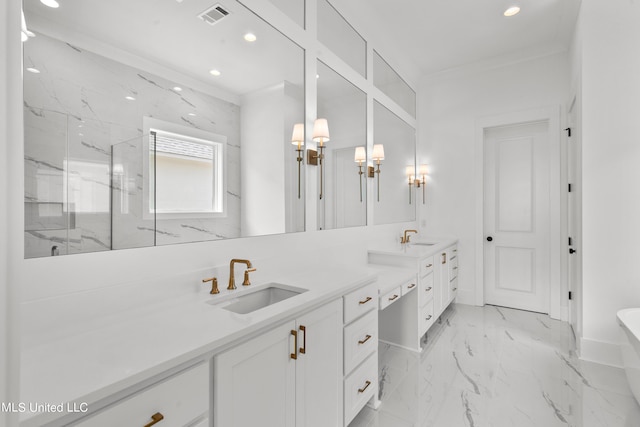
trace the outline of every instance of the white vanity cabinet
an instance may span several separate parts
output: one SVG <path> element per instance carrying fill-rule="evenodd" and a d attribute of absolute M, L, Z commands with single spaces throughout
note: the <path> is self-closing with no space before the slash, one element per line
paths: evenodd
<path fill-rule="evenodd" d="M 364 406 L 371 400 L 377 402 L 378 374 L 378 283 L 373 283 L 344 296 L 344 303 L 344 409 L 344 425 L 347 426 Z M 397 295 L 401 294 L 402 290 L 398 286 Z M 342 424 L 330 424 L 338 426 Z"/>
<path fill-rule="evenodd" d="M 208 421 L 210 401 L 210 379 L 209 364 L 205 362 L 201 363 L 160 381 L 130 396 L 123 397 L 123 399 L 71 425 L 85 427 L 142 426 L 150 425 L 163 426 L 181 426 L 208 425 Z"/>
<path fill-rule="evenodd" d="M 429 329 L 455 297 L 457 292 L 457 276 L 458 266 L 457 247 L 454 240 L 442 244 L 405 246 L 399 250 L 370 250 L 368 257 L 370 263 L 411 269 L 417 276 L 417 298 L 411 298 L 411 294 L 380 312 L 380 340 L 389 343 L 416 351 L 421 351 L 421 338 Z"/>
<path fill-rule="evenodd" d="M 343 354 L 342 340 L 343 322 L 342 300 L 336 300 L 311 312 L 272 329 L 214 357 L 214 425 L 228 427 L 265 426 L 294 427 L 320 427 L 341 425 L 343 401 L 342 386 Z"/>

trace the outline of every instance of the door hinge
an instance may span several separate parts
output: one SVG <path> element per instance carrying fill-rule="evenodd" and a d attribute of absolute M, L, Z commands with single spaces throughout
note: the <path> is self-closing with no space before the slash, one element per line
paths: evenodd
<path fill-rule="evenodd" d="M 568 237 L 568 245 L 571 246 L 572 246 L 572 237 Z"/>
<path fill-rule="evenodd" d="M 572 192 L 572 185 L 570 182 L 568 185 L 568 192 Z"/>
<path fill-rule="evenodd" d="M 568 293 L 568 299 L 571 300 L 572 300 L 572 293 L 570 290 Z"/>
<path fill-rule="evenodd" d="M 567 136 L 570 137 L 571 137 L 571 128 L 569 127 L 564 130 L 567 131 Z"/>

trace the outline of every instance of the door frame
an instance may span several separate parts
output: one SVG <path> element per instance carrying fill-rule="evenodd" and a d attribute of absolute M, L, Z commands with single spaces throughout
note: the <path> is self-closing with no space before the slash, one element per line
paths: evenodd
<path fill-rule="evenodd" d="M 566 166 L 561 161 L 560 114 L 560 106 L 556 105 L 477 118 L 475 122 L 475 156 L 476 162 L 475 175 L 476 189 L 475 256 L 477 261 L 475 271 L 475 305 L 484 306 L 484 138 L 485 129 L 522 123 L 548 121 L 550 151 L 549 168 L 550 195 L 549 258 L 550 273 L 549 296 L 549 316 L 556 319 L 567 320 L 567 304 L 562 307 L 563 295 L 562 290 L 567 288 L 566 278 L 561 273 L 566 267 L 566 260 L 562 259 L 561 243 L 567 241 L 567 224 L 562 219 L 566 203 L 562 201 L 561 193 L 562 183 L 561 177 L 566 175 Z"/>

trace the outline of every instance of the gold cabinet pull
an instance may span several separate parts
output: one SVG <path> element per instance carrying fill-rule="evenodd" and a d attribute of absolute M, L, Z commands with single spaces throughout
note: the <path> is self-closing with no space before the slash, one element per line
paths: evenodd
<path fill-rule="evenodd" d="M 413 283 L 409 285 L 408 288 L 409 289 L 411 289 L 415 287 L 416 285 L 417 284 L 413 284 Z"/>
<path fill-rule="evenodd" d="M 431 319 L 432 317 L 432 315 L 430 315 L 427 317 L 426 318 L 427 321 Z"/>
<path fill-rule="evenodd" d="M 389 301 L 392 301 L 398 298 L 398 295 L 396 294 L 394 294 L 392 298 L 391 296 L 389 299 Z"/>
<path fill-rule="evenodd" d="M 453 270 L 457 270 L 458 269 L 457 265 L 456 267 L 453 267 Z"/>
<path fill-rule="evenodd" d="M 431 285 L 430 287 L 426 288 L 425 291 L 428 292 L 432 290 L 432 289 Z"/>
<path fill-rule="evenodd" d="M 358 393 L 362 393 L 371 385 L 371 381 L 369 381 L 367 380 L 364 387 L 359 389 L 358 388 Z"/>
<path fill-rule="evenodd" d="M 297 339 L 298 338 L 297 331 L 295 330 L 291 330 L 291 335 L 293 335 L 294 339 L 294 353 L 292 353 L 290 354 L 290 358 L 296 360 L 297 358 L 297 346 L 298 348 Z"/>
<path fill-rule="evenodd" d="M 441 256 L 442 254 L 442 264 L 446 264 L 447 260 L 446 262 L 446 253 L 442 253 Z"/>
<path fill-rule="evenodd" d="M 359 339 L 358 344 L 361 344 L 359 345 L 366 343 L 370 338 L 371 340 L 372 336 L 367 334 L 364 340 L 360 340 Z"/>
<path fill-rule="evenodd" d="M 359 305 L 361 305 L 365 304 L 371 300 L 373 298 L 371 297 L 367 297 L 365 300 L 361 301 L 359 301 Z"/>
<path fill-rule="evenodd" d="M 145 427 L 150 427 L 163 420 L 164 418 L 164 417 L 159 411 L 151 416 L 152 421 L 144 426 Z"/>
<path fill-rule="evenodd" d="M 430 263 L 426 265 L 426 268 L 429 268 L 433 266 L 433 265 L 434 264 Z"/>
<path fill-rule="evenodd" d="M 306 354 L 306 327 L 304 326 L 300 326 L 299 329 L 304 333 L 303 340 L 303 345 L 304 346 L 300 347 L 299 352 L 302 354 Z"/>

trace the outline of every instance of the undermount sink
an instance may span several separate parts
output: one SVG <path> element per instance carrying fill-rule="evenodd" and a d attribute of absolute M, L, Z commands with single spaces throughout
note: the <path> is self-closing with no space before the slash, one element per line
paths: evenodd
<path fill-rule="evenodd" d="M 225 295 L 223 301 L 216 299 L 207 302 L 208 303 L 223 309 L 239 314 L 247 314 L 272 305 L 305 292 L 308 290 L 276 283 L 270 283 L 251 290 L 243 290 L 241 295 Z"/>

